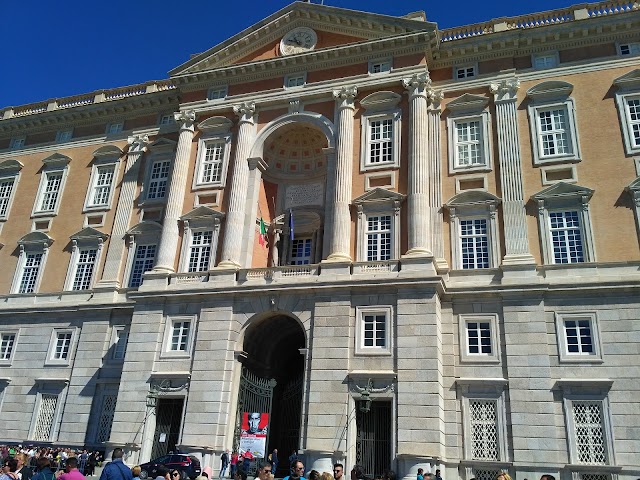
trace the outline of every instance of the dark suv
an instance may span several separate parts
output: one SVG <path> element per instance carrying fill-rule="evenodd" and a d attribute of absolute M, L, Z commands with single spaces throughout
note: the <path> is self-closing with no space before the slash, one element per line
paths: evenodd
<path fill-rule="evenodd" d="M 191 455 L 181 454 L 169 454 L 157 458 L 149 462 L 140 465 L 141 469 L 140 478 L 143 479 L 150 478 L 152 479 L 156 477 L 156 473 L 159 466 L 163 465 L 169 469 L 175 469 L 180 470 L 183 474 L 183 478 L 187 477 L 193 480 L 201 473 L 201 467 L 200 462 L 197 457 Z"/>

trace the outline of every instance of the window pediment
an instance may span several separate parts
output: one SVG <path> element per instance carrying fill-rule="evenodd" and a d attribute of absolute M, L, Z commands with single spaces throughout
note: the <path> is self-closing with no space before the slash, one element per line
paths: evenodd
<path fill-rule="evenodd" d="M 94 158 L 98 159 L 109 158 L 113 157 L 120 158 L 124 152 L 119 148 L 110 144 L 109 146 L 104 146 L 97 149 L 92 154 Z"/>
<path fill-rule="evenodd" d="M 160 138 L 149 145 L 148 147 L 156 153 L 165 152 L 172 152 L 177 147 L 177 142 L 164 138 Z"/>
<path fill-rule="evenodd" d="M 17 243 L 21 246 L 40 246 L 49 247 L 54 241 L 51 237 L 46 234 L 42 232 L 34 231 L 36 232 L 31 232 L 23 236 Z"/>
<path fill-rule="evenodd" d="M 628 73 L 617 78 L 613 81 L 613 85 L 617 87 L 622 91 L 631 91 L 640 89 L 640 69 L 635 69 Z"/>
<path fill-rule="evenodd" d="M 70 239 L 75 241 L 96 242 L 102 241 L 103 242 L 110 236 L 91 227 L 87 227 L 70 236 Z"/>
<path fill-rule="evenodd" d="M 536 85 L 530 88 L 527 92 L 527 96 L 535 102 L 539 101 L 544 102 L 554 100 L 563 100 L 570 96 L 573 90 L 573 85 L 569 83 L 560 81 L 548 81 Z"/>
<path fill-rule="evenodd" d="M 457 98 L 447 104 L 447 109 L 455 113 L 464 112 L 475 112 L 483 110 L 489 104 L 489 98 L 485 96 L 469 94 L 465 94 Z"/>
<path fill-rule="evenodd" d="M 216 134 L 228 134 L 230 130 L 233 125 L 232 121 L 226 117 L 222 116 L 215 116 L 206 119 L 197 125 L 198 129 L 207 133 Z"/>
<path fill-rule="evenodd" d="M 43 164 L 44 164 L 44 168 L 63 168 L 69 164 L 72 159 L 68 156 L 56 153 L 42 160 Z"/>
<path fill-rule="evenodd" d="M 579 185 L 564 183 L 566 182 L 559 182 L 533 195 L 531 198 L 536 201 L 560 201 L 566 199 L 581 199 L 583 203 L 588 202 L 593 194 L 594 190 Z"/>
<path fill-rule="evenodd" d="M 362 107 L 368 111 L 388 110 L 396 108 L 402 98 L 399 94 L 389 91 L 379 91 L 371 94 L 365 97 L 359 102 Z"/>
<path fill-rule="evenodd" d="M 11 160 L 6 160 L 0 163 L 0 175 L 5 174 L 17 173 L 22 169 L 24 165 L 19 161 L 10 159 Z"/>
<path fill-rule="evenodd" d="M 396 202 L 402 202 L 407 197 L 405 195 L 378 187 L 360 196 L 353 200 L 353 205 L 361 205 L 365 206 L 370 205 L 377 205 Z"/>
<path fill-rule="evenodd" d="M 478 190 L 470 190 L 468 191 L 464 191 L 452 197 L 444 206 L 448 208 L 455 208 L 488 205 L 497 205 L 501 203 L 501 199 L 490 193 Z"/>
<path fill-rule="evenodd" d="M 162 230 L 162 227 L 159 223 L 151 221 L 144 221 L 137 224 L 127 231 L 126 234 L 135 236 L 138 235 L 157 235 L 159 236 Z"/>
<path fill-rule="evenodd" d="M 180 218 L 181 221 L 187 221 L 191 222 L 196 221 L 205 221 L 209 220 L 213 223 L 217 219 L 219 220 L 225 216 L 225 214 L 217 211 L 206 206 L 199 206 L 181 217 Z"/>

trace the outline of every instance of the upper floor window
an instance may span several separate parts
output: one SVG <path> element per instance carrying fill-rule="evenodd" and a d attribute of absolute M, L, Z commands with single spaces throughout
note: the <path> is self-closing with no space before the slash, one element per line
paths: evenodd
<path fill-rule="evenodd" d="M 58 328 L 53 330 L 50 341 L 46 364 L 55 365 L 69 365 L 71 360 L 77 339 L 77 335 L 78 333 L 76 328 Z"/>
<path fill-rule="evenodd" d="M 632 42 L 630 43 L 618 44 L 618 51 L 621 56 L 631 56 L 640 54 L 640 42 Z"/>
<path fill-rule="evenodd" d="M 594 245 L 588 203 L 594 191 L 580 186 L 559 182 L 532 196 L 538 205 L 538 213 L 542 247 L 545 263 L 552 264 L 561 264 L 590 262 L 595 260 Z"/>
<path fill-rule="evenodd" d="M 228 164 L 230 147 L 230 137 L 224 137 L 220 138 L 213 138 L 201 139 L 199 143 L 197 174 L 195 186 L 223 186 L 225 181 L 227 165 Z"/>
<path fill-rule="evenodd" d="M 189 250 L 188 272 L 199 272 L 208 271 L 210 262 L 213 231 L 207 230 L 203 231 L 193 231 L 191 235 Z"/>
<path fill-rule="evenodd" d="M 19 162 L 14 160 L 7 160 L 0 163 L 0 221 L 7 219 L 14 199 L 20 174 L 20 171 L 23 165 Z"/>
<path fill-rule="evenodd" d="M 602 356 L 599 338 L 600 338 L 596 312 L 579 312 L 577 313 L 556 313 L 556 330 L 558 341 L 559 358 L 561 362 L 574 362 L 602 363 Z"/>
<path fill-rule="evenodd" d="M 533 68 L 538 69 L 546 69 L 555 67 L 559 65 L 559 59 L 558 52 L 550 52 L 537 54 L 532 55 L 532 60 Z"/>
<path fill-rule="evenodd" d="M 164 199 L 167 193 L 167 187 L 171 163 L 171 159 L 160 159 L 152 161 L 149 172 L 147 192 L 147 200 L 153 200 Z"/>
<path fill-rule="evenodd" d="M 112 349 L 111 360 L 123 360 L 125 356 L 129 333 L 125 326 L 120 325 L 120 326 L 113 326 Z"/>
<path fill-rule="evenodd" d="M 500 199 L 489 193 L 477 190 L 467 190 L 458 194 L 448 201 L 445 207 L 449 210 L 452 246 L 453 269 L 476 269 L 497 268 L 500 260 L 499 255 L 496 212 Z"/>
<path fill-rule="evenodd" d="M 144 273 L 152 270 L 154 266 L 157 248 L 157 244 L 138 244 L 135 248 L 134 258 L 129 279 L 129 288 L 138 288 L 142 283 Z"/>
<path fill-rule="evenodd" d="M 92 288 L 98 267 L 104 241 L 108 238 L 108 236 L 90 227 L 87 227 L 79 232 L 71 236 L 72 244 L 72 253 L 70 261 L 65 290 L 87 290 Z"/>
<path fill-rule="evenodd" d="M 214 100 L 223 99 L 227 96 L 228 92 L 228 90 L 227 86 L 215 86 L 217 87 L 212 87 L 208 90 L 207 95 L 207 99 L 210 100 Z"/>
<path fill-rule="evenodd" d="M 116 164 L 97 166 L 93 170 L 89 190 L 87 206 L 88 208 L 95 207 L 108 207 L 112 196 L 112 187 L 113 187 Z"/>
<path fill-rule="evenodd" d="M 356 354 L 362 354 L 387 355 L 391 353 L 391 340 L 392 310 L 391 306 L 358 306 L 356 309 L 356 326 L 357 330 L 356 335 Z"/>
<path fill-rule="evenodd" d="M 376 92 L 364 98 L 360 103 L 362 107 L 366 109 L 361 118 L 362 126 L 362 137 L 361 170 L 368 170 L 380 168 L 400 167 L 400 142 L 401 132 L 400 128 L 401 110 L 396 108 L 401 96 L 391 92 Z"/>
<path fill-rule="evenodd" d="M 56 134 L 56 142 L 60 143 L 65 142 L 67 142 L 71 140 L 73 135 L 73 130 L 74 129 L 70 128 L 69 129 L 59 130 Z"/>
<path fill-rule="evenodd" d="M 159 116 L 158 123 L 160 125 L 170 125 L 175 124 L 175 117 L 173 113 L 169 113 L 171 114 L 163 114 Z"/>
<path fill-rule="evenodd" d="M 447 108 L 450 112 L 447 118 L 447 123 L 449 131 L 449 163 L 451 173 L 487 170 L 491 169 L 491 155 L 489 127 L 490 119 L 487 107 L 489 99 L 484 96 L 466 94 L 448 103 Z"/>
<path fill-rule="evenodd" d="M 222 214 L 205 206 L 200 206 L 180 218 L 184 225 L 183 247 L 181 255 L 181 271 L 192 272 L 205 272 L 214 266 Z"/>
<path fill-rule="evenodd" d="M 374 60 L 369 62 L 369 73 L 373 74 L 387 72 L 391 71 L 392 67 L 392 59 L 383 59 L 381 60 Z"/>
<path fill-rule="evenodd" d="M 107 125 L 106 132 L 108 135 L 113 134 L 121 133 L 123 131 L 124 127 L 124 122 L 112 122 Z"/>
<path fill-rule="evenodd" d="M 454 79 L 460 80 L 465 79 L 472 78 L 477 76 L 477 64 L 471 64 L 469 65 L 463 65 L 454 67 Z"/>
<path fill-rule="evenodd" d="M 306 73 L 299 73 L 285 76 L 285 82 L 284 84 L 286 88 L 299 87 L 304 86 L 306 82 Z"/>
<path fill-rule="evenodd" d="M 534 160 L 535 164 L 564 161 L 580 161 L 580 154 L 573 99 L 569 97 L 574 87 L 566 82 L 554 81 L 540 83 L 528 90 L 527 95 L 531 100 L 528 109 L 530 123 Z"/>
<path fill-rule="evenodd" d="M 124 277 L 124 283 L 130 288 L 138 288 L 143 282 L 144 273 L 152 270 L 155 264 L 158 242 L 162 229 L 161 225 L 155 222 L 148 221 L 144 221 L 132 227 L 127 233 L 128 241 L 128 250 L 127 265 Z"/>
<path fill-rule="evenodd" d="M 624 142 L 625 150 L 628 155 L 640 153 L 640 69 L 636 69 L 614 80 L 613 84 L 616 88 L 616 103 L 619 115 Z"/>
<path fill-rule="evenodd" d="M 60 200 L 68 171 L 68 165 L 70 158 L 59 154 L 55 154 L 43 160 L 44 165 L 40 179 L 40 183 L 33 211 L 33 215 L 56 215 L 59 207 Z"/>
<path fill-rule="evenodd" d="M 405 199 L 403 195 L 380 188 L 375 188 L 354 200 L 358 213 L 357 227 L 358 235 L 358 242 L 357 261 L 365 261 L 369 262 L 393 260 L 400 258 L 400 204 Z"/>
<path fill-rule="evenodd" d="M 11 138 L 9 148 L 12 150 L 14 150 L 22 148 L 25 146 L 26 138 L 25 136 L 18 136 L 20 137 L 15 137 Z"/>
<path fill-rule="evenodd" d="M 41 232 L 32 232 L 22 237 L 18 242 L 19 250 L 19 255 L 11 290 L 12 293 L 26 294 L 37 292 L 41 279 L 49 248 L 53 241 L 49 236 Z"/>
<path fill-rule="evenodd" d="M 499 351 L 499 346 L 498 323 L 496 315 L 478 315 L 464 314 L 459 316 L 460 328 L 460 338 L 461 358 L 462 362 L 491 363 L 500 362 Z"/>
<path fill-rule="evenodd" d="M 196 322 L 194 316 L 178 316 L 174 317 L 167 317 L 165 328 L 165 335 L 164 339 L 163 352 L 162 356 L 174 357 L 189 356 L 192 350 L 195 333 L 195 326 Z"/>

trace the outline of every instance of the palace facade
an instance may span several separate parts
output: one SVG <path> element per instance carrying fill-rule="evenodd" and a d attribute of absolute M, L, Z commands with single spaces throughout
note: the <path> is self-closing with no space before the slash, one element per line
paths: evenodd
<path fill-rule="evenodd" d="M 172 70 L 166 80 L 0 109 L 0 413 L 3 442 L 126 449 L 128 464 L 142 463 L 175 450 L 194 454 L 217 470 L 221 451 L 238 447 L 243 412 L 268 414 L 266 449 L 278 448 L 283 460 L 295 449 L 309 468 L 330 472 L 332 462 L 361 463 L 372 477 L 390 467 L 408 480 L 422 467 L 449 480 L 490 480 L 503 469 L 519 480 L 550 473 L 563 480 L 631 480 L 640 476 L 640 16 L 637 1 L 614 0 L 442 30 L 422 12 L 394 17 L 302 2 L 294 3 Z"/>

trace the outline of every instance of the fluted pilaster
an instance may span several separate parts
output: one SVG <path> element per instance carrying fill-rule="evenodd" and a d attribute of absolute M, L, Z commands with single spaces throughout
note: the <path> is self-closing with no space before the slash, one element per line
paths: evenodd
<path fill-rule="evenodd" d="M 520 83 L 517 77 L 490 84 L 490 90 L 494 97 L 497 121 L 501 187 L 502 191 L 502 204 L 504 220 L 505 250 L 504 265 L 515 264 L 533 264 L 534 260 L 529 250 L 524 195 L 523 190 L 521 158 L 519 142 L 516 102 L 516 96 Z"/>
<path fill-rule="evenodd" d="M 229 205 L 226 216 L 225 231 L 221 261 L 218 267 L 227 268 L 240 268 L 242 264 L 241 259 L 243 234 L 245 223 L 245 216 L 249 183 L 249 166 L 248 162 L 250 151 L 255 135 L 254 113 L 256 109 L 253 101 L 233 106 L 235 114 L 239 116 L 239 128 L 229 201 Z"/>
<path fill-rule="evenodd" d="M 154 271 L 171 273 L 175 271 L 174 267 L 179 235 L 178 222 L 182 212 L 187 181 L 187 176 L 194 132 L 194 122 L 196 117 L 193 111 L 175 113 L 175 121 L 180 124 L 180 131 L 167 200 L 158 254 Z"/>
<path fill-rule="evenodd" d="M 429 171 L 430 175 L 429 190 L 429 203 L 431 227 L 431 246 L 434 258 L 435 265 L 438 270 L 444 270 L 449 268 L 444 256 L 442 198 L 442 170 L 441 147 L 441 137 L 440 133 L 441 123 L 441 102 L 444 97 L 443 91 L 430 88 L 427 93 L 429 101 L 428 114 L 428 136 L 429 140 L 428 151 L 428 159 L 430 167 Z"/>
<path fill-rule="evenodd" d="M 357 92 L 357 86 L 347 86 L 333 92 L 338 112 L 337 128 L 338 132 L 336 151 L 336 167 L 332 173 L 335 187 L 332 200 L 332 229 L 328 261 L 351 261 L 350 248 L 350 235 L 351 229 L 350 206 L 352 191 L 353 139 L 354 117 L 355 107 L 354 102 Z"/>
<path fill-rule="evenodd" d="M 140 159 L 146 151 L 149 140 L 147 134 L 128 137 L 129 147 L 117 206 L 102 277 L 97 287 L 111 288 L 117 288 L 121 287 L 122 258 L 125 248 L 125 234 L 129 227 L 133 208 L 140 166 Z"/>
<path fill-rule="evenodd" d="M 431 84 L 431 80 L 426 72 L 402 80 L 403 87 L 408 90 L 409 100 L 409 136 L 408 187 L 407 197 L 408 219 L 408 248 L 407 255 L 416 256 L 432 256 L 431 237 L 432 226 L 429 191 L 430 168 L 429 155 L 431 140 L 428 128 L 428 90 Z"/>

